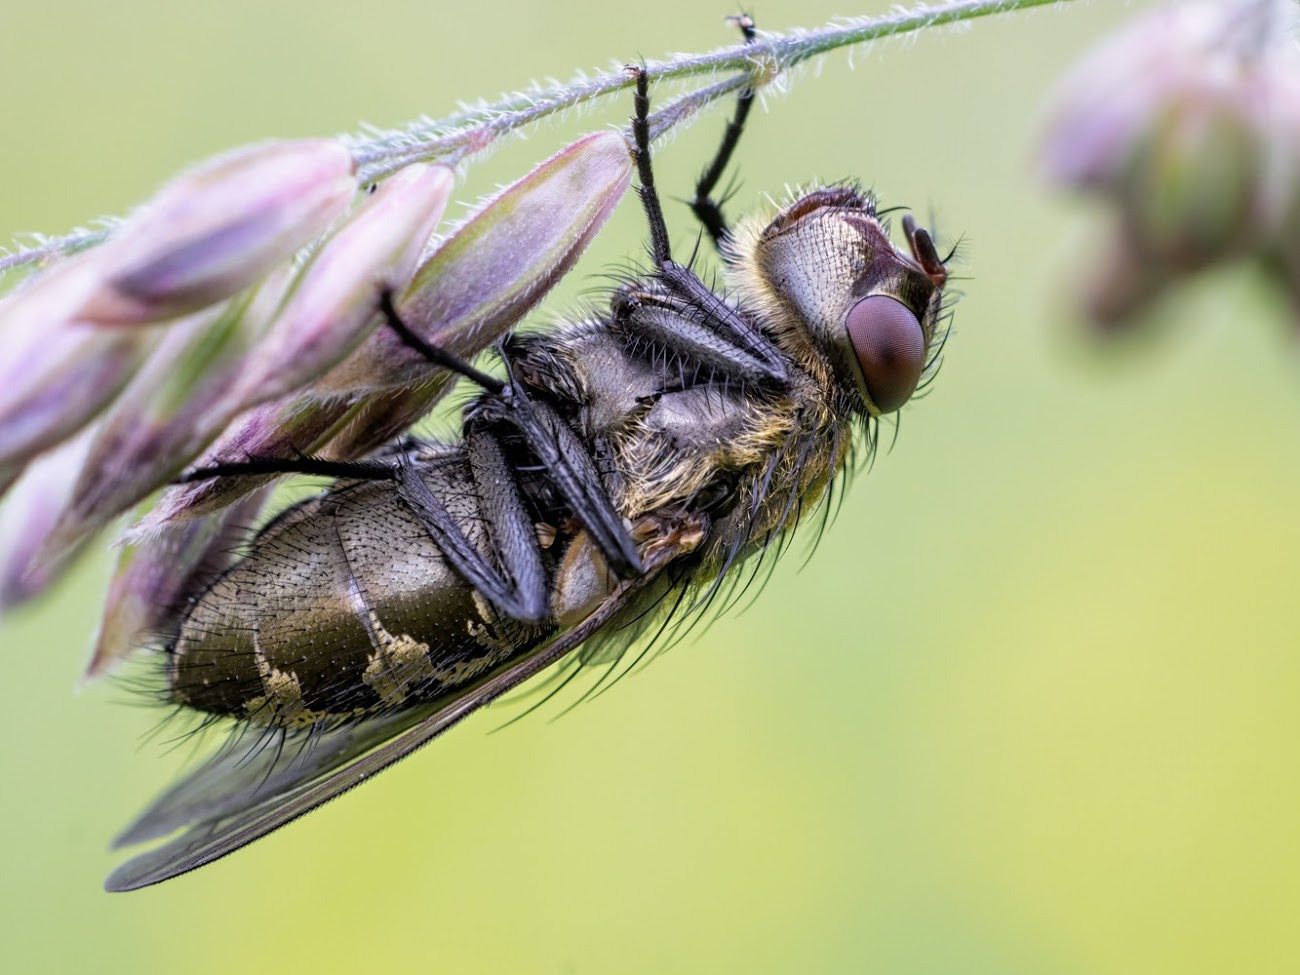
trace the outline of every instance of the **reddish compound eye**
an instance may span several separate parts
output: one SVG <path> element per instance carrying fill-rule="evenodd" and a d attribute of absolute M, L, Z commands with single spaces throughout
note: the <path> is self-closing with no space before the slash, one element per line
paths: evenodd
<path fill-rule="evenodd" d="M 911 310 L 894 298 L 884 295 L 873 295 L 860 300 L 846 315 L 846 327 L 873 404 L 882 413 L 893 412 L 905 404 L 916 388 L 925 363 L 925 340 L 919 321 Z"/>

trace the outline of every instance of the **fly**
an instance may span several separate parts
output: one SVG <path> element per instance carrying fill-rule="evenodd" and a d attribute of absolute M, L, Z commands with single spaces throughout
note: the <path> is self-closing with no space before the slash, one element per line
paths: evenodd
<path fill-rule="evenodd" d="M 851 186 L 823 187 L 798 197 L 769 222 L 750 220 L 730 229 L 711 194 L 739 139 L 753 95 L 744 90 L 717 156 L 700 179 L 692 208 L 723 256 L 728 292 L 716 292 L 673 256 L 651 168 L 647 75 L 630 67 L 635 78 L 634 151 L 653 264 L 649 274 L 616 288 L 607 314 L 503 340 L 504 382 L 420 339 L 384 297 L 385 319 L 411 348 L 481 387 L 463 414 L 462 437 L 446 442 L 409 440 L 362 462 L 252 459 L 200 469 L 188 481 L 256 474 L 320 474 L 337 479 L 324 493 L 295 505 L 260 530 L 241 558 L 179 609 L 166 650 L 167 696 L 176 706 L 237 723 L 230 744 L 159 797 L 118 839 L 119 846 L 171 837 L 123 865 L 106 882 L 111 891 L 158 883 L 224 856 L 350 789 L 546 668 L 615 660 L 630 644 L 705 606 L 746 559 L 757 557 L 826 497 L 846 465 L 853 436 L 903 405 L 934 368 L 943 338 L 945 266 L 928 232 L 903 218 L 907 251 L 895 248 L 870 196 Z"/>

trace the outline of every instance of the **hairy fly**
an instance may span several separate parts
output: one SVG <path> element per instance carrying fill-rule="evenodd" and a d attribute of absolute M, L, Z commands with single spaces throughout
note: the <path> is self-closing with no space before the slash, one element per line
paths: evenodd
<path fill-rule="evenodd" d="M 764 552 L 821 502 L 847 465 L 853 437 L 904 404 L 933 367 L 942 341 L 944 266 L 928 233 L 905 217 L 906 250 L 894 246 L 870 196 L 848 185 L 814 189 L 791 202 L 773 219 L 728 227 L 712 193 L 740 135 L 753 94 L 744 91 L 717 156 L 699 182 L 692 208 L 723 255 L 727 291 L 715 291 L 673 256 L 650 166 L 647 75 L 636 75 L 635 154 L 653 261 L 647 275 L 617 287 L 606 314 L 503 340 L 498 350 L 508 378 L 501 382 L 418 338 L 384 299 L 388 323 L 412 348 L 482 387 L 463 413 L 463 436 L 449 443 L 409 440 L 364 462 L 248 459 L 199 470 L 189 479 L 299 473 L 337 478 L 325 492 L 292 507 L 258 532 L 238 561 L 192 595 L 176 615 L 166 654 L 167 697 L 185 709 L 237 720 L 230 744 L 165 793 L 118 839 L 123 845 L 171 837 L 117 869 L 106 886 L 118 891 L 156 883 L 225 855 L 360 783 L 470 713 L 550 666 L 615 661 L 629 645 L 702 608 L 743 562 Z"/>

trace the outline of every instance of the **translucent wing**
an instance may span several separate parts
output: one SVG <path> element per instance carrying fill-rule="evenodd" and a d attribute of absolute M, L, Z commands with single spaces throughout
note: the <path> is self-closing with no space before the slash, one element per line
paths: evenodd
<path fill-rule="evenodd" d="M 565 657 L 612 619 L 655 579 L 666 559 L 638 579 L 623 584 L 584 621 L 547 644 L 506 665 L 481 682 L 444 701 L 322 733 L 309 746 L 285 757 L 273 742 L 251 756 L 247 746 L 256 740 L 239 740 L 160 797 L 117 841 L 122 846 L 160 837 L 184 827 L 184 832 L 157 848 L 139 855 L 116 870 L 104 884 L 108 891 L 124 891 L 154 884 L 209 863 L 284 825 L 355 786 L 422 746 L 463 718 Z"/>
<path fill-rule="evenodd" d="M 282 741 L 262 726 L 248 724 L 214 756 L 163 793 L 113 843 L 117 848 L 139 844 L 160 838 L 190 824 L 216 821 L 277 799 L 308 786 L 423 721 L 447 704 L 443 702 L 402 710 L 313 735 L 306 731 L 292 732 Z"/>

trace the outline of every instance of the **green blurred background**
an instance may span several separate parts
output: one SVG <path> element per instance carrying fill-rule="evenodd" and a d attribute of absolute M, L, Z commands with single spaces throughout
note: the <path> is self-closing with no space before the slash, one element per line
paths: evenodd
<path fill-rule="evenodd" d="M 47 600 L 1 623 L 0 971 L 175 972 L 283 971 L 1068 973 L 1291 972 L 1300 969 L 1300 598 L 1300 421 L 1294 321 L 1249 275 L 1213 276 L 1163 309 L 1155 339 L 1113 355 L 1088 351 L 1063 310 L 1071 275 L 1088 259 L 1087 208 L 1048 197 L 1030 165 L 1044 93 L 1067 62 L 1135 9 L 1115 3 L 1052 9 L 945 30 L 828 58 L 757 112 L 742 152 L 737 213 L 794 183 L 856 176 L 966 238 L 965 297 L 934 393 L 909 407 L 898 444 L 859 482 L 809 567 L 789 557 L 751 610 L 723 621 L 609 693 L 553 722 L 538 714 L 493 736 L 510 709 L 480 715 L 367 787 L 246 851 L 160 888 L 111 897 L 99 885 L 116 860 L 106 842 L 187 759 L 145 736 L 158 717 L 111 683 L 75 693 L 107 579 L 107 556 L 96 557 Z M 638 6 L 410 3 L 73 3 L 7 4 L 0 33 L 0 233 L 62 230 L 100 214 L 122 212 L 183 164 L 258 137 L 322 134 L 452 112 L 456 102 L 587 67 L 728 43 L 724 6 L 668 0 Z M 580 133 L 628 114 L 623 102 L 537 131 L 472 168 L 459 194 L 471 201 Z M 545 311 L 557 316 L 642 241 L 633 197 Z M 660 185 L 682 194 L 718 136 L 718 112 L 660 151 Z M 759 25 L 776 31 L 886 7 L 833 0 L 766 0 Z M 682 240 L 690 216 L 677 204 L 669 214 Z"/>

